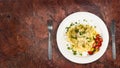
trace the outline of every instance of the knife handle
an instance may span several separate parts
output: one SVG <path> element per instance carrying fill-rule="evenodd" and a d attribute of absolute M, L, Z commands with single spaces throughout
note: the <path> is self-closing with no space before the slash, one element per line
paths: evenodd
<path fill-rule="evenodd" d="M 115 39 L 115 35 L 112 35 L 112 56 L 115 61 L 116 58 L 116 52 Z"/>
<path fill-rule="evenodd" d="M 52 44 L 51 41 L 52 43 L 51 39 L 52 40 L 51 36 L 51 32 L 49 32 L 48 43 L 48 59 L 51 60 L 52 58 Z"/>

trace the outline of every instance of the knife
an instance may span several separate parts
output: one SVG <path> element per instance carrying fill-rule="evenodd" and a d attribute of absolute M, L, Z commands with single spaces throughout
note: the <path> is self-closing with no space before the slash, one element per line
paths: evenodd
<path fill-rule="evenodd" d="M 111 25 L 111 29 L 112 41 L 112 56 L 115 61 L 116 57 L 116 51 L 115 38 L 115 31 L 116 31 L 115 27 L 116 29 L 115 22 L 113 19 Z"/>

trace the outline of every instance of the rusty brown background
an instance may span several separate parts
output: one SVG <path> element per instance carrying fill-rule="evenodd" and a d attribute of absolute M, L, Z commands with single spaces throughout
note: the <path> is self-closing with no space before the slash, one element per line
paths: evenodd
<path fill-rule="evenodd" d="M 0 0 L 0 68 L 120 68 L 120 20 L 120 0 Z M 103 56 L 98 60 L 92 63 L 83 65 L 81 64 L 76 64 L 71 62 L 64 58 L 58 49 L 56 41 L 56 35 L 57 29 L 60 23 L 64 18 L 70 14 L 79 11 L 87 11 L 95 14 L 99 16 L 104 21 L 108 28 L 110 34 L 110 23 L 113 18 L 116 22 L 116 43 L 117 55 L 117 59 L 115 60 L 112 59 L 111 44 L 111 33 L 109 43 L 107 50 Z M 52 18 L 54 27 L 53 32 L 53 57 L 52 61 L 49 61 L 48 58 L 47 51 L 48 43 L 47 20 L 48 20 Z"/>

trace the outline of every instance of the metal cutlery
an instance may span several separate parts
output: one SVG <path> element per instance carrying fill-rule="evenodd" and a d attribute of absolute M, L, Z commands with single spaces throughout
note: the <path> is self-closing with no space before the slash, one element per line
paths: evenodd
<path fill-rule="evenodd" d="M 115 31 L 116 31 L 115 27 L 116 29 L 115 22 L 116 21 L 112 20 L 111 27 L 110 26 L 112 38 L 112 56 L 115 61 L 116 57 L 116 51 L 115 38 Z"/>
<path fill-rule="evenodd" d="M 48 59 L 51 60 L 52 58 L 52 36 L 53 24 L 52 20 L 48 20 L 47 23 L 48 27 L 47 25 L 48 29 Z"/>

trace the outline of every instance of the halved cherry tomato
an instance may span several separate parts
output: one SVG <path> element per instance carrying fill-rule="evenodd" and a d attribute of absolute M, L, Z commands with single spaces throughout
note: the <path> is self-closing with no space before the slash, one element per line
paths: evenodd
<path fill-rule="evenodd" d="M 96 45 L 94 48 L 96 48 L 98 46 Z"/>
<path fill-rule="evenodd" d="M 95 51 L 88 51 L 88 54 L 91 55 L 95 52 L 98 51 L 99 51 L 100 48 L 102 44 L 103 40 L 100 35 L 101 34 L 97 34 L 95 40 L 94 38 L 95 42 L 93 43 L 93 47 Z"/>
<path fill-rule="evenodd" d="M 99 42 L 99 38 L 97 37 L 96 36 L 95 42 L 98 43 Z"/>
<path fill-rule="evenodd" d="M 97 48 L 99 51 L 100 46 L 96 46 L 96 50 Z"/>
<path fill-rule="evenodd" d="M 99 42 L 103 42 L 103 39 L 102 38 L 98 39 L 101 41 Z"/>
<path fill-rule="evenodd" d="M 94 42 L 92 47 L 95 48 L 96 44 L 95 42 Z"/>
<path fill-rule="evenodd" d="M 91 55 L 93 54 L 93 51 L 88 51 L 88 54 Z"/>
<path fill-rule="evenodd" d="M 96 45 L 101 46 L 103 44 L 100 42 Z"/>

